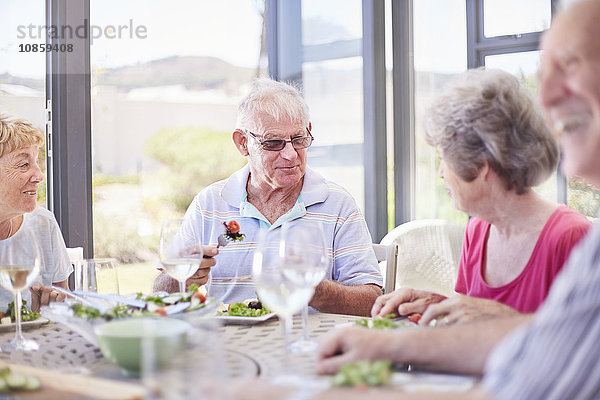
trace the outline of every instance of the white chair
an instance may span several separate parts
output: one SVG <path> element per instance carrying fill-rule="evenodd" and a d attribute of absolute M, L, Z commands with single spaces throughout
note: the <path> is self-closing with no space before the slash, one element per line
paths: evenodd
<path fill-rule="evenodd" d="M 384 289 L 384 293 L 389 293 L 394 290 L 395 282 L 397 260 L 398 248 L 395 243 L 387 245 L 374 243 L 372 246 L 378 262 L 383 277 Z M 391 266 L 389 269 L 387 265 Z"/>
<path fill-rule="evenodd" d="M 415 220 L 403 224 L 390 231 L 381 241 L 381 246 L 396 246 L 397 252 L 394 264 L 393 259 L 387 258 L 386 275 L 385 289 L 389 292 L 401 287 L 407 287 L 436 292 L 448 296 L 453 294 L 457 275 L 465 227 L 442 220 Z M 393 264 L 397 268 L 389 268 Z"/>
<path fill-rule="evenodd" d="M 79 262 L 83 260 L 83 247 L 75 247 L 73 248 L 67 248 L 67 252 L 70 262 L 73 267 L 73 273 L 69 276 L 68 281 L 68 285 L 71 290 L 75 290 L 75 275 L 74 277 L 76 266 Z"/>

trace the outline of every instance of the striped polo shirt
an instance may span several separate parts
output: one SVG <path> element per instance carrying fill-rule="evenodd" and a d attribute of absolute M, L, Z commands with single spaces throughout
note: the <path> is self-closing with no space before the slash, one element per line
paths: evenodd
<path fill-rule="evenodd" d="M 382 287 L 382 278 L 372 247 L 372 240 L 364 218 L 351 195 L 342 187 L 325 179 L 317 172 L 307 167 L 301 192 L 294 207 L 272 224 L 251 204 L 246 199 L 246 186 L 250 172 L 247 164 L 227 179 L 212 184 L 198 193 L 190 205 L 184 217 L 184 228 L 188 235 L 196 237 L 205 245 L 216 245 L 218 236 L 226 231 L 222 222 L 237 221 L 240 227 L 240 232 L 245 235 L 243 241 L 229 242 L 227 246 L 219 248 L 219 253 L 216 257 L 216 266 L 212 268 L 209 295 L 225 303 L 237 302 L 256 297 L 254 283 L 252 277 L 252 256 L 257 244 L 259 230 L 279 230 L 284 222 L 301 218 L 307 220 L 320 222 L 324 228 L 329 258 L 329 265 L 325 278 L 347 285 L 375 284 Z"/>
<path fill-rule="evenodd" d="M 584 239 L 573 249 L 565 267 L 555 281 L 546 300 L 538 310 L 532 322 L 515 330 L 496 347 L 488 359 L 485 370 L 484 386 L 497 399 L 546 399 L 600 399 L 600 222 L 597 221 Z"/>

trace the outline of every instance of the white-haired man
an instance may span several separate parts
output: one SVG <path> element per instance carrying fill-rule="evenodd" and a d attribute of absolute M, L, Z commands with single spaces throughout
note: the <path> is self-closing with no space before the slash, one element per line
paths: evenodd
<path fill-rule="evenodd" d="M 185 222 L 191 231 L 200 231 L 200 239 L 205 246 L 215 246 L 218 242 L 218 236 L 224 232 L 223 224 L 235 219 L 245 240 L 220 247 L 216 263 L 211 269 L 211 295 L 227 303 L 242 301 L 256 296 L 252 280 L 252 254 L 256 247 L 259 230 L 279 230 L 284 222 L 303 219 L 322 222 L 330 257 L 326 278 L 317 286 L 310 305 L 321 312 L 368 315 L 375 300 L 381 293 L 382 279 L 372 247 L 372 240 L 363 217 L 354 200 L 342 187 L 325 179 L 315 171 L 307 167 L 307 149 L 313 141 L 307 105 L 297 89 L 287 84 L 267 79 L 257 79 L 252 85 L 249 94 L 239 103 L 237 126 L 232 135 L 233 142 L 241 155 L 247 158 L 248 164 L 225 180 L 212 184 L 197 195 L 186 212 Z M 155 283 L 155 288 L 176 290 L 171 279 L 163 273 Z M 196 275 L 199 283 L 206 283 L 208 268 L 202 268 Z M 205 254 L 215 255 L 214 247 L 205 247 Z"/>

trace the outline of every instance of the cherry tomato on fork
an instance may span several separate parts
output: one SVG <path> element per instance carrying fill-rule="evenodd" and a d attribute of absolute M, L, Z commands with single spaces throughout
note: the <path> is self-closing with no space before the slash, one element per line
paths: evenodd
<path fill-rule="evenodd" d="M 199 292 L 197 292 L 193 294 L 193 298 L 194 297 L 199 299 L 201 303 L 205 303 L 206 299 L 206 296 L 203 294 Z"/>
<path fill-rule="evenodd" d="M 233 234 L 235 234 L 239 233 L 240 228 L 239 224 L 235 221 L 229 221 L 227 225 L 227 231 Z"/>

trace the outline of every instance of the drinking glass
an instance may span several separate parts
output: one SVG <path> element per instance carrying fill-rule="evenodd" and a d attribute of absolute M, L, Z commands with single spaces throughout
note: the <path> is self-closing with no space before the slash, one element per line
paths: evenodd
<path fill-rule="evenodd" d="M 292 324 L 292 316 L 308 304 L 314 293 L 313 276 L 314 272 L 312 268 L 298 252 L 286 251 L 290 245 L 282 240 L 279 230 L 269 231 L 263 231 L 259 232 L 258 244 L 253 256 L 253 273 L 258 295 L 260 299 L 268 308 L 277 313 L 281 322 L 283 331 L 285 356 L 282 374 L 274 379 L 273 384 L 290 384 L 295 385 L 303 382 L 300 378 L 291 373 L 289 347 Z"/>
<path fill-rule="evenodd" d="M 111 259 L 84 259 L 75 262 L 75 290 L 95 292 L 102 294 L 119 294 L 119 287 L 117 271 L 115 266 L 117 261 Z"/>
<path fill-rule="evenodd" d="M 13 293 L 15 298 L 14 302 L 16 310 L 16 331 L 14 339 L 1 347 L 1 351 L 5 352 L 22 351 L 31 351 L 38 350 L 39 344 L 33 340 L 27 339 L 22 335 L 21 324 L 22 291 L 30 287 L 40 274 L 41 265 L 40 250 L 35 235 L 30 230 L 20 230 L 13 236 L 7 239 L 0 241 L 0 285 Z"/>
<path fill-rule="evenodd" d="M 178 354 L 170 359 L 168 365 L 161 366 L 156 359 L 158 349 L 155 343 L 156 335 L 152 320 L 147 321 L 147 328 L 141 344 L 142 354 L 141 374 L 142 382 L 147 389 L 147 400 L 209 399 L 214 400 L 229 400 L 227 389 L 231 382 L 225 382 L 226 379 L 234 378 L 226 366 L 226 354 L 223 348 L 222 321 L 215 318 L 205 318 L 194 321 L 193 326 L 188 333 L 185 348 Z M 223 385 L 219 386 L 217 391 L 210 389 L 211 383 L 223 381 Z"/>
<path fill-rule="evenodd" d="M 203 249 L 196 236 L 185 231 L 182 225 L 184 220 L 178 219 L 176 220 L 165 220 L 162 225 L 161 235 L 159 249 L 159 254 L 161 265 L 170 276 L 179 282 L 179 290 L 181 293 L 185 292 L 185 282 L 189 278 L 198 270 L 203 257 Z"/>
<path fill-rule="evenodd" d="M 314 289 L 324 279 L 329 264 L 326 241 L 324 231 L 321 223 L 314 221 L 308 221 L 300 219 L 284 223 L 282 227 L 281 240 L 281 245 L 286 259 L 290 259 L 294 258 L 305 265 L 305 275 Z M 302 309 L 302 336 L 297 340 L 290 344 L 290 349 L 296 353 L 312 352 L 317 349 L 318 343 L 309 336 L 307 327 L 308 321 L 308 303 Z"/>

